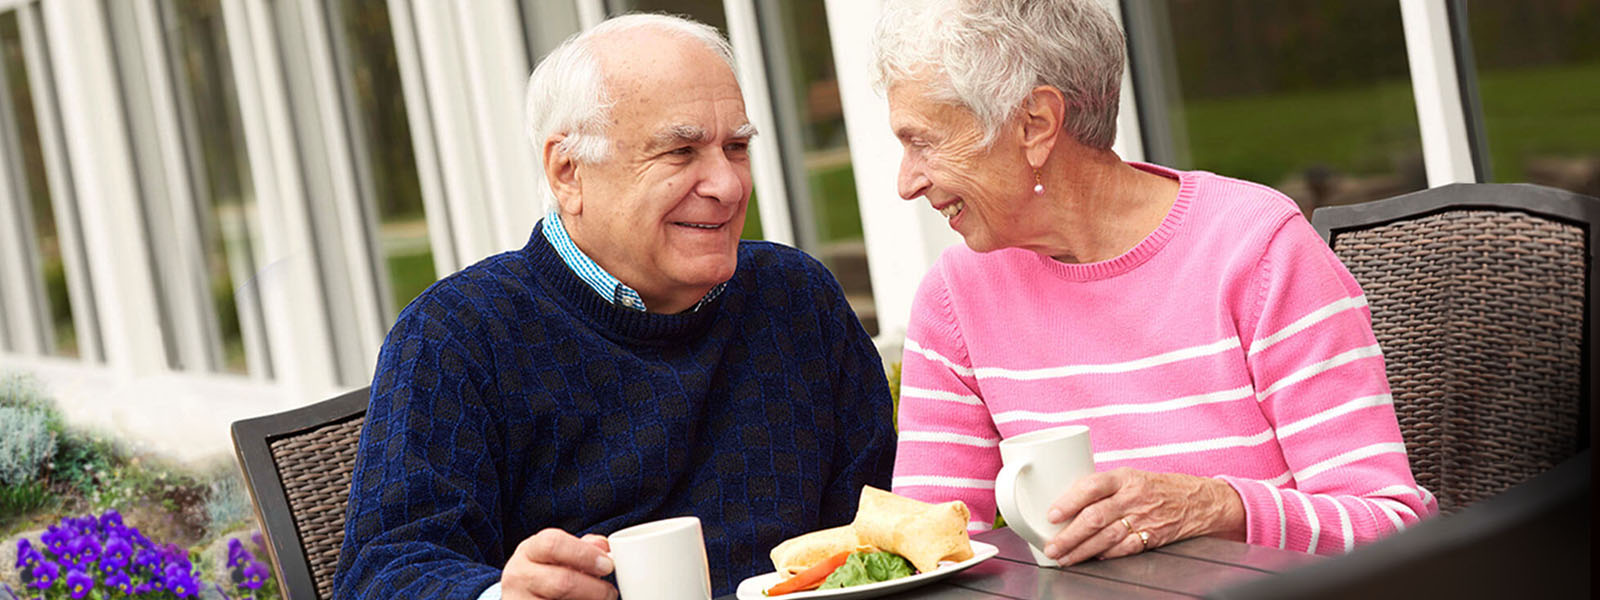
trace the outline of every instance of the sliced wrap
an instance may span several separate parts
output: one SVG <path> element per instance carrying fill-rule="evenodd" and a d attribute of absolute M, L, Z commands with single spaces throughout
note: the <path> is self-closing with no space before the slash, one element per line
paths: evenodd
<path fill-rule="evenodd" d="M 941 560 L 962 561 L 973 556 L 966 529 L 971 514 L 963 502 L 955 501 L 938 504 L 929 504 L 867 486 L 862 491 L 856 518 L 851 526 L 861 542 L 905 557 L 920 573 L 935 570 Z"/>
<path fill-rule="evenodd" d="M 851 551 L 874 550 L 869 546 L 862 545 L 852 525 L 838 527 L 817 531 L 786 540 L 773 549 L 770 555 L 777 572 L 782 573 L 787 577 L 792 576 L 840 552 Z"/>

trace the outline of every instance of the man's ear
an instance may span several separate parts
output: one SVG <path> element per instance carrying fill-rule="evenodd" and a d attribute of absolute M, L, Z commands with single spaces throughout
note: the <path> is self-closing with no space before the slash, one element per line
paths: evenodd
<path fill-rule="evenodd" d="M 1029 165 L 1036 170 L 1044 165 L 1055 145 L 1059 142 L 1067 108 L 1064 96 L 1060 90 L 1052 86 L 1041 85 L 1034 88 L 1023 101 L 1020 127 L 1021 133 L 1020 139 Z"/>
<path fill-rule="evenodd" d="M 582 183 L 576 173 L 578 165 L 567 152 L 562 149 L 560 144 L 565 138 L 565 134 L 558 134 L 548 137 L 543 148 L 543 165 L 547 181 L 563 214 L 582 214 Z"/>

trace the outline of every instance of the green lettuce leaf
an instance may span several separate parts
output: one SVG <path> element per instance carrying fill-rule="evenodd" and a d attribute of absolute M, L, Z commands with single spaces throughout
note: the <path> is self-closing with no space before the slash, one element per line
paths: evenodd
<path fill-rule="evenodd" d="M 915 572 L 909 562 L 901 556 L 886 552 L 855 552 L 848 557 L 845 563 L 833 572 L 818 589 L 833 589 L 868 584 L 910 576 Z"/>

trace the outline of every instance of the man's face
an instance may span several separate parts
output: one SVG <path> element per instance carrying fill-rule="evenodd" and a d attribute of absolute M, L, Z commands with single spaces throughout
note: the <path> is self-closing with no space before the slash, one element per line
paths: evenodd
<path fill-rule="evenodd" d="M 596 49 L 613 103 L 607 136 L 613 145 L 608 159 L 596 164 L 579 164 L 575 170 L 581 192 L 578 214 L 563 217 L 576 243 L 605 269 L 641 294 L 652 312 L 677 312 L 690 307 L 713 286 L 731 278 L 737 265 L 737 251 L 752 185 L 747 141 L 752 134 L 737 81 L 724 62 L 702 44 L 645 29 L 597 41 Z"/>

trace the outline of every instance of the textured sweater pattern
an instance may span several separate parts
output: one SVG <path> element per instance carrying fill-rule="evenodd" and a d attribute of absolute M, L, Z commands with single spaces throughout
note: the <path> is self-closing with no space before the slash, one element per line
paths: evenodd
<path fill-rule="evenodd" d="M 536 229 L 525 248 L 489 258 L 435 284 L 402 312 L 381 350 L 353 481 L 335 591 L 340 598 L 474 598 L 493 583 L 519 542 L 549 526 L 580 536 L 673 516 L 695 515 L 702 520 L 715 594 L 730 593 L 740 579 L 770 570 L 766 552 L 786 537 L 850 521 L 861 485 L 887 486 L 895 449 L 889 397 L 877 354 L 829 272 L 798 250 L 764 242 L 742 242 L 737 271 L 720 297 L 697 312 L 673 315 L 640 312 L 612 305 L 581 283 Z"/>
<path fill-rule="evenodd" d="M 1097 471 L 1121 467 L 1222 478 L 1240 494 L 1246 508 L 1249 543 L 1307 552 L 1337 553 L 1403 528 L 1436 511 L 1436 500 L 1412 479 L 1364 294 L 1288 198 L 1266 187 L 1202 172 L 1179 172 L 1136 163 L 1141 168 L 1180 179 L 1180 192 L 1164 221 L 1137 246 L 1117 258 L 1092 264 L 1064 264 L 1027 250 L 1009 249 L 980 255 L 960 245 L 946 251 L 925 278 L 916 297 L 906 342 L 895 491 L 929 501 L 964 500 L 972 507 L 972 529 L 987 529 L 995 512 L 994 479 L 1001 465 L 997 441 L 1043 428 L 1075 424 L 1090 426 Z"/>

